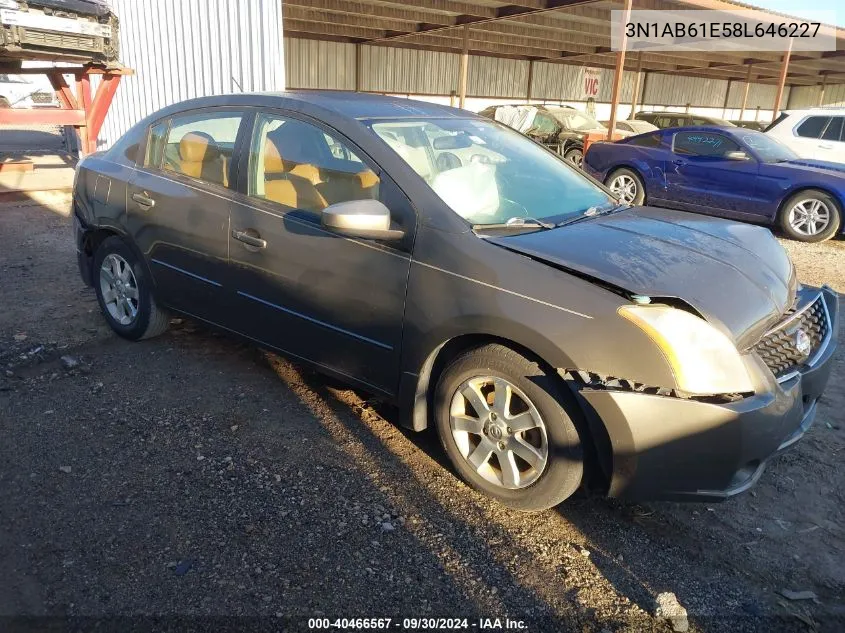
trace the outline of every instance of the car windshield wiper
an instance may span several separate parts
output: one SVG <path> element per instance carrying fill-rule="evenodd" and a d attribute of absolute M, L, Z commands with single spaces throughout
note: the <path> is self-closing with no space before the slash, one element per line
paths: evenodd
<path fill-rule="evenodd" d="M 484 224 L 475 224 L 471 227 L 475 230 L 494 229 L 509 229 L 540 228 L 546 230 L 556 228 L 557 224 L 542 221 L 531 217 L 512 217 L 504 223 Z"/>
<path fill-rule="evenodd" d="M 630 208 L 630 205 L 622 204 L 613 204 L 604 208 L 591 207 L 575 217 L 560 222 L 555 225 L 557 227 L 561 227 L 573 224 L 588 218 L 606 215 Z"/>

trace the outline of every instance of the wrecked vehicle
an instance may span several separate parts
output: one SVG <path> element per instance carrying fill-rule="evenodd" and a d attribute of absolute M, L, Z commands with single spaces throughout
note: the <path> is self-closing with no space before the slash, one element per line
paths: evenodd
<path fill-rule="evenodd" d="M 550 148 L 577 166 L 581 167 L 589 136 L 604 138 L 607 133 L 607 128 L 590 115 L 568 106 L 524 105 L 500 105 L 487 107 L 478 114 L 509 126 Z M 624 138 L 634 134 L 617 128 L 613 140 Z"/>
<path fill-rule="evenodd" d="M 795 443 L 810 427 L 833 364 L 840 314 L 835 291 L 800 285 L 786 252 L 766 228 L 682 212 L 626 205 L 566 160 L 502 124 L 450 107 L 362 93 L 292 91 L 278 94 L 243 94 L 202 98 L 167 107 L 138 123 L 108 151 L 89 155 L 79 164 L 72 205 L 79 266 L 83 280 L 94 289 L 105 320 L 122 338 L 137 340 L 164 333 L 174 313 L 200 319 L 333 376 L 398 406 L 401 423 L 419 432 L 434 426 L 453 467 L 471 486 L 516 509 L 539 510 L 559 504 L 582 486 L 614 497 L 719 500 L 749 489 L 773 456 Z M 454 147 L 470 158 L 443 159 Z"/>
<path fill-rule="evenodd" d="M 0 69 L 5 68 L 14 72 L 21 60 L 42 60 L 47 61 L 112 63 L 117 61 L 119 50 L 118 18 L 111 10 L 106 0 L 0 0 Z"/>

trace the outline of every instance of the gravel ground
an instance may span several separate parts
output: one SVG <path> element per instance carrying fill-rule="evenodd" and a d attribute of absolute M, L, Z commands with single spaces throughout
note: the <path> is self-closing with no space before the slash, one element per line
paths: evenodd
<path fill-rule="evenodd" d="M 77 277 L 66 198 L 58 194 L 43 200 L 0 204 L 0 566 L 0 629 L 45 630 L 50 620 L 11 621 L 8 616 L 111 618 L 101 630 L 147 626 L 149 630 L 306 629 L 311 617 L 461 617 L 478 629 L 480 617 L 523 620 L 527 631 L 671 631 L 672 622 L 656 616 L 658 595 L 671 592 L 688 612 L 690 630 L 843 630 L 845 623 L 845 470 L 840 465 L 845 439 L 845 370 L 841 353 L 814 427 L 795 449 L 775 461 L 752 492 L 720 505 L 628 504 L 598 499 L 574 499 L 551 511 L 528 516 L 499 507 L 461 484 L 444 463 L 444 455 L 431 434 L 413 435 L 397 428 L 392 410 L 294 364 L 185 320 L 159 339 L 131 345 L 113 335 L 101 317 L 93 294 Z M 827 283 L 845 293 L 845 241 L 814 246 L 786 243 L 804 283 Z M 813 599 L 788 599 L 782 591 L 812 591 Z M 672 597 L 662 595 L 660 613 L 672 612 Z"/>

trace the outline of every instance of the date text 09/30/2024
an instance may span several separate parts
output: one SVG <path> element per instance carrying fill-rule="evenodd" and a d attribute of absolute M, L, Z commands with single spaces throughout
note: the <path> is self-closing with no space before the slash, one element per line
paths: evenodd
<path fill-rule="evenodd" d="M 480 618 L 476 619 L 462 618 L 404 618 L 400 619 L 388 618 L 310 618 L 308 622 L 308 628 L 312 630 L 382 630 L 395 629 L 415 631 L 434 630 L 501 630 L 528 631 L 528 625 L 522 620 L 514 620 L 507 618 Z"/>

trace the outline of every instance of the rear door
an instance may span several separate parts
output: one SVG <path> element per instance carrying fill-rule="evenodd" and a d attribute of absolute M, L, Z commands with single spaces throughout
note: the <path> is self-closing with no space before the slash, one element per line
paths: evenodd
<path fill-rule="evenodd" d="M 845 164 L 845 116 L 832 116 L 821 135 L 814 158 L 821 160 L 836 162 Z"/>
<path fill-rule="evenodd" d="M 280 350 L 358 380 L 379 391 L 391 394 L 397 389 L 405 298 L 416 215 L 405 195 L 361 150 L 335 131 L 315 121 L 284 112 L 260 113 L 240 162 L 239 194 L 231 212 L 230 265 L 238 322 L 232 328 Z M 406 240 L 390 243 L 341 237 L 321 228 L 321 212 L 327 205 L 358 199 L 379 199 L 392 211 L 394 223 L 406 230 Z"/>
<path fill-rule="evenodd" d="M 831 117 L 814 115 L 807 117 L 794 128 L 791 138 L 785 139 L 790 148 L 792 149 L 803 158 L 817 158 L 820 151 L 819 145 L 822 143 L 821 139 L 822 135 L 830 121 Z"/>
<path fill-rule="evenodd" d="M 230 186 L 237 174 L 232 159 L 241 126 L 246 118 L 242 110 L 208 109 L 176 116 L 159 122 L 150 129 L 143 163 L 133 176 L 127 188 L 127 225 L 134 240 L 149 263 L 158 298 L 166 305 L 206 320 L 216 322 L 224 297 L 224 279 L 227 269 L 230 200 L 232 192 Z"/>
<path fill-rule="evenodd" d="M 746 160 L 730 160 L 725 157 L 729 152 L 746 151 L 736 141 L 725 135 L 712 132 L 682 131 L 673 134 L 671 155 L 666 167 L 667 197 L 685 208 L 706 213 L 711 211 L 724 212 L 741 216 L 760 212 L 762 201 L 756 198 L 756 187 L 759 162 L 749 154 Z"/>

